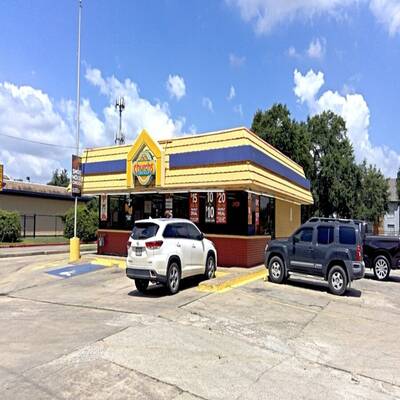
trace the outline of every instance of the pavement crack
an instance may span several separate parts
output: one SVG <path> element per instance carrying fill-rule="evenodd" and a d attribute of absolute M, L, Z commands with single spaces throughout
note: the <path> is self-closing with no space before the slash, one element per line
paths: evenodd
<path fill-rule="evenodd" d="M 47 300 L 41 300 L 22 297 L 11 295 L 7 295 L 5 296 L 9 298 L 21 300 L 28 301 L 36 303 L 49 304 L 61 306 L 66 307 L 72 307 L 76 308 L 89 309 L 99 311 L 113 312 L 118 313 L 124 314 L 139 315 L 143 315 L 140 313 L 131 311 L 114 309 L 113 308 L 103 307 L 91 306 L 79 304 L 75 304 L 51 301 Z"/>
<path fill-rule="evenodd" d="M 206 398 L 184 389 L 175 384 L 164 381 L 158 378 L 152 376 L 145 373 L 118 363 L 114 361 L 106 359 L 110 362 L 110 363 L 119 367 L 133 372 L 143 377 L 145 377 L 149 379 L 158 383 L 160 383 L 176 389 L 179 393 L 179 395 L 183 393 L 186 393 L 192 396 L 201 400 L 210 400 Z"/>
<path fill-rule="evenodd" d="M 211 292 L 209 293 L 207 293 L 202 296 L 198 298 L 193 299 L 189 301 L 178 306 L 178 308 L 181 308 L 186 307 L 186 306 L 196 302 L 210 295 L 211 294 L 213 293 Z"/>

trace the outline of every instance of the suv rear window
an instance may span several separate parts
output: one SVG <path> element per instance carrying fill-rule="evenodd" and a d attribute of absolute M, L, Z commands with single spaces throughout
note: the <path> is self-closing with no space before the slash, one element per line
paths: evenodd
<path fill-rule="evenodd" d="M 189 235 L 187 229 L 187 224 L 181 223 L 171 223 L 166 226 L 163 233 L 163 237 L 166 238 L 189 238 Z"/>
<path fill-rule="evenodd" d="M 135 223 L 135 224 L 132 231 L 131 238 L 137 240 L 150 238 L 156 235 L 159 228 L 158 224 L 148 222 L 144 223 Z"/>
<path fill-rule="evenodd" d="M 355 228 L 351 227 L 339 227 L 339 244 L 355 245 L 356 243 L 356 237 Z"/>
<path fill-rule="evenodd" d="M 321 226 L 317 228 L 318 236 L 317 240 L 318 244 L 329 244 L 333 242 L 334 240 L 334 228 L 331 226 Z"/>

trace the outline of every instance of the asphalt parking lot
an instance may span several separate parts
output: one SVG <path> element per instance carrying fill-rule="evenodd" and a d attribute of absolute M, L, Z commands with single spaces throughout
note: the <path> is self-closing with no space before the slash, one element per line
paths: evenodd
<path fill-rule="evenodd" d="M 181 291 L 175 296 L 168 296 L 163 288 L 154 286 L 145 297 L 137 293 L 132 282 L 125 277 L 123 270 L 115 267 L 101 268 L 79 275 L 69 277 L 67 269 L 62 276 L 46 273 L 65 264 L 62 255 L 0 259 L 0 399 L 322 399 L 400 399 L 400 348 L 398 341 L 400 322 L 400 273 L 393 273 L 389 282 L 376 282 L 369 273 L 366 279 L 356 282 L 345 298 L 329 295 L 325 284 L 296 280 L 282 286 L 260 280 L 220 293 L 205 293 L 198 290 L 199 279 L 192 279 L 185 282 Z"/>

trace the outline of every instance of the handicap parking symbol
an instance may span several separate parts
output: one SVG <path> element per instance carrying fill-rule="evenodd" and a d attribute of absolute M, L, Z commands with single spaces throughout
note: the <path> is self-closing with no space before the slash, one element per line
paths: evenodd
<path fill-rule="evenodd" d="M 48 274 L 59 277 L 65 279 L 73 277 L 79 275 L 95 271 L 104 268 L 104 267 L 100 265 L 88 264 L 81 264 L 77 265 L 68 265 L 64 267 L 53 270 L 47 271 L 45 272 Z"/>

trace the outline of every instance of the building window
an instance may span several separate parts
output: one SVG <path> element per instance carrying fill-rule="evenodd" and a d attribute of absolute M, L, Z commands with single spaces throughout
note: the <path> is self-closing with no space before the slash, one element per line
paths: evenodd
<path fill-rule="evenodd" d="M 264 235 L 268 235 L 274 238 L 275 236 L 275 199 L 270 197 L 260 196 L 260 219 L 259 217 L 260 222 L 259 229 L 258 233 Z"/>

